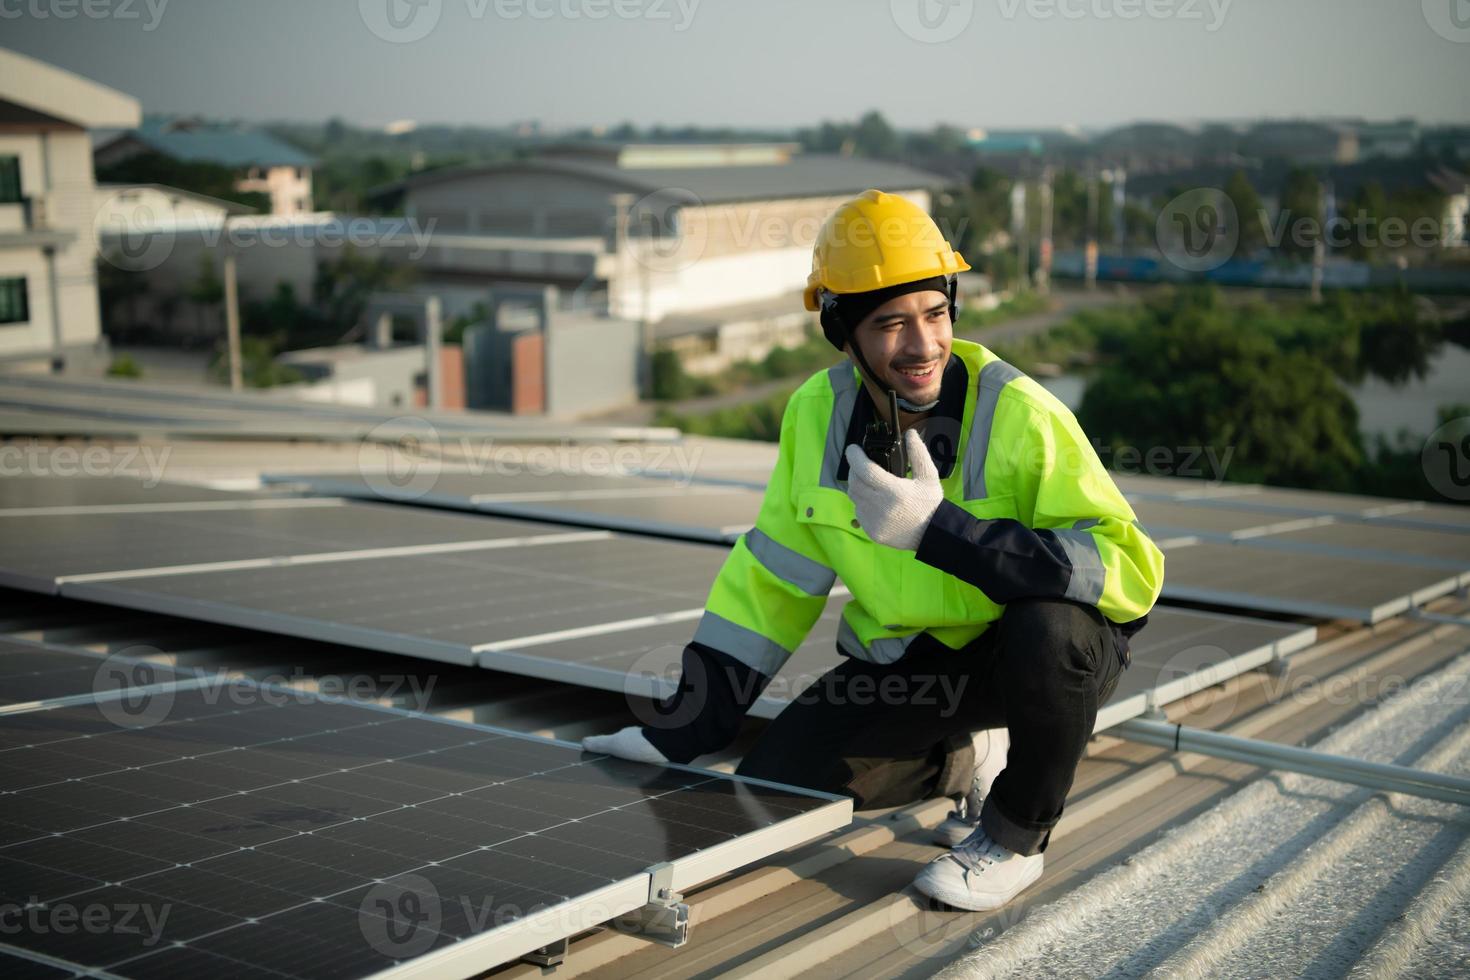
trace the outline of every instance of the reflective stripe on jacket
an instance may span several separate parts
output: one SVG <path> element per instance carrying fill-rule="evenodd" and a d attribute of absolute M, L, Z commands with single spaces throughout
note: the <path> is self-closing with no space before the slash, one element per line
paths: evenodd
<path fill-rule="evenodd" d="M 895 661 L 921 631 L 956 650 L 975 638 L 1001 615 L 1005 603 L 1020 598 L 1063 598 L 1095 605 L 1112 623 L 1123 624 L 1144 618 L 1160 593 L 1164 559 L 1107 473 L 1070 411 L 1045 389 L 979 344 L 955 339 L 944 379 L 943 411 L 924 421 L 923 434 L 940 469 L 945 498 L 915 553 L 878 545 L 858 525 L 846 487 L 845 445 L 852 441 L 855 410 L 872 411 L 854 366 L 847 361 L 813 376 L 793 394 L 783 416 L 779 454 L 755 527 L 738 540 L 713 585 L 694 639 L 770 678 L 806 637 L 839 578 L 851 594 L 842 615 L 838 644 L 847 655 L 883 663 Z"/>

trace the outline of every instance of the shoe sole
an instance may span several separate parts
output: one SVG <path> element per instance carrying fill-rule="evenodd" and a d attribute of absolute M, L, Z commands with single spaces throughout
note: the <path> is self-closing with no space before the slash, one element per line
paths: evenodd
<path fill-rule="evenodd" d="M 953 890 L 942 887 L 930 886 L 934 889 L 930 891 L 918 887 L 918 880 L 914 883 L 916 890 L 925 895 L 953 908 L 968 911 L 990 911 L 1004 906 L 1040 878 L 1044 864 L 1038 861 L 1033 867 L 1010 893 L 1005 895 L 977 895 L 967 890 Z"/>

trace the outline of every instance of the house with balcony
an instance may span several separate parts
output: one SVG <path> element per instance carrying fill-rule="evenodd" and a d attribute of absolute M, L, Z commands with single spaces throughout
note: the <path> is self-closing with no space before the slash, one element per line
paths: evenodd
<path fill-rule="evenodd" d="M 105 344 L 101 337 L 95 259 L 95 190 L 89 129 L 138 125 L 140 104 L 128 95 L 10 50 L 0 49 L 0 367 L 62 370 L 67 366 L 105 358 Z"/>

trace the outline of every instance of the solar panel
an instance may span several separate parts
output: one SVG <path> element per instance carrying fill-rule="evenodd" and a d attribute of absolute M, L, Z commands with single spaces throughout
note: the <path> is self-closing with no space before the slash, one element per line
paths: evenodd
<path fill-rule="evenodd" d="M 666 478 L 555 473 L 492 473 L 439 472 L 395 483 L 382 473 L 347 473 L 268 477 L 272 481 L 307 485 L 313 492 L 361 499 L 384 500 L 481 512 L 505 517 L 530 519 L 728 544 L 753 525 L 764 495 L 758 490 L 725 484 L 690 483 Z"/>
<path fill-rule="evenodd" d="M 10 638 L 0 638 L 0 714 L 29 710 L 39 706 L 99 698 L 119 698 L 197 681 L 199 674 L 123 655 L 106 656 L 85 651 L 62 650 L 48 645 Z"/>
<path fill-rule="evenodd" d="M 725 557 L 722 551 L 691 544 L 615 536 L 603 541 L 550 544 L 523 550 L 344 562 L 325 575 L 313 567 L 272 567 L 67 584 L 62 593 L 72 597 L 492 669 L 648 697 L 666 695 L 678 676 L 680 656 L 700 617 L 709 586 Z M 1227 623 L 1228 642 L 1219 643 L 1225 659 L 1259 653 L 1265 644 L 1311 634 L 1301 628 L 1159 609 L 1139 641 L 1141 651 L 1202 644 L 1191 631 Z M 842 602 L 834 596 L 806 642 L 793 655 L 752 711 L 758 716 L 773 717 L 836 661 L 836 639 Z"/>
<path fill-rule="evenodd" d="M 1300 527 L 1313 521 L 1325 521 L 1329 518 L 1275 513 L 1229 506 L 1223 502 L 1218 505 L 1207 505 L 1203 503 L 1148 499 L 1136 499 L 1130 502 L 1137 517 L 1154 538 L 1183 534 L 1197 534 L 1224 538 L 1247 537 Z"/>
<path fill-rule="evenodd" d="M 1338 521 L 1309 527 L 1299 527 L 1251 539 L 1252 545 L 1265 548 L 1291 550 L 1319 555 L 1325 558 L 1342 557 L 1419 565 L 1459 574 L 1461 584 L 1470 584 L 1470 536 L 1420 528 L 1396 526 L 1375 522 Z"/>
<path fill-rule="evenodd" d="M 1460 576 L 1441 569 L 1419 565 L 1267 547 L 1263 539 L 1233 544 L 1206 542 L 1165 542 L 1166 572 L 1162 595 L 1167 599 L 1212 603 L 1256 610 L 1375 623 L 1455 590 Z"/>
<path fill-rule="evenodd" d="M 141 477 L 117 476 L 96 476 L 88 477 L 9 475 L 0 481 L 0 512 L 15 509 L 47 509 L 67 507 L 237 501 L 257 498 L 259 494 L 242 494 L 191 485 L 156 481 Z M 139 469 L 147 469 L 140 462 Z"/>
<path fill-rule="evenodd" d="M 46 592 L 55 591 L 61 579 L 80 576 L 102 576 L 138 570 L 281 558 L 380 548 L 473 547 L 475 542 L 514 540 L 551 533 L 543 526 L 374 504 L 302 500 L 292 507 L 250 508 L 202 512 L 68 514 L 0 517 L 0 584 Z"/>
<path fill-rule="evenodd" d="M 7 905 L 7 953 L 122 977 L 182 976 L 208 970 L 227 976 L 363 976 L 396 969 L 468 976 L 640 907 L 651 897 L 655 875 L 678 891 L 849 823 L 851 800 L 681 767 L 650 767 L 582 753 L 577 746 L 243 682 L 174 693 L 165 715 L 144 726 L 122 726 L 94 703 L 0 717 L 0 903 Z"/>
<path fill-rule="evenodd" d="M 263 566 L 190 575 L 163 575 L 62 583 L 63 595 L 209 621 L 285 633 L 463 664 L 474 664 L 479 645 L 558 630 L 576 629 L 700 608 L 726 553 L 721 548 L 611 534 L 604 540 L 556 539 L 532 547 L 391 558 L 366 558 L 332 564 L 328 575 L 318 566 Z M 505 664 L 521 662 L 517 654 L 498 657 Z M 565 679 L 549 672 L 547 679 Z"/>
<path fill-rule="evenodd" d="M 1201 507 L 1216 507 L 1258 512 L 1263 516 L 1261 523 L 1297 518 L 1330 517 L 1396 526 L 1470 534 L 1470 507 L 1419 501 L 1243 484 L 1202 484 L 1194 488 L 1188 486 L 1199 481 L 1126 478 L 1115 474 L 1118 483 L 1136 506 L 1145 501 L 1188 501 Z"/>

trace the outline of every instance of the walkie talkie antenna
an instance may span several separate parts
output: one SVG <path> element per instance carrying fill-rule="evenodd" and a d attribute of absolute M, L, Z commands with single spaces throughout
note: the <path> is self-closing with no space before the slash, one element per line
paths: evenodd
<path fill-rule="evenodd" d="M 896 476 L 902 477 L 906 475 L 908 468 L 907 454 L 899 419 L 898 399 L 895 391 L 889 387 L 888 394 L 889 412 L 895 446 L 895 453 L 897 469 L 893 471 Z"/>

